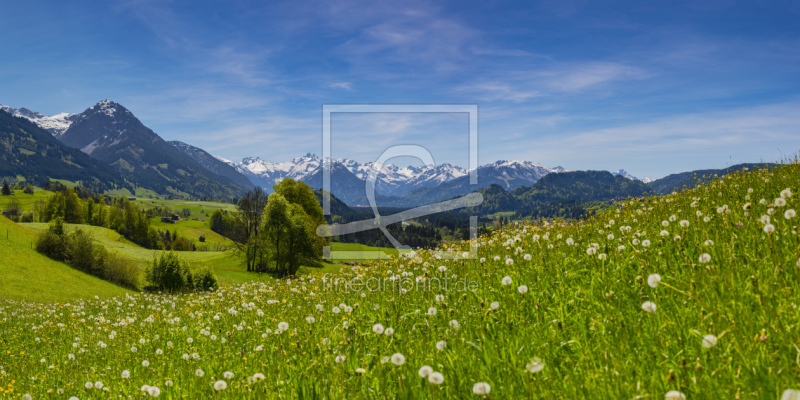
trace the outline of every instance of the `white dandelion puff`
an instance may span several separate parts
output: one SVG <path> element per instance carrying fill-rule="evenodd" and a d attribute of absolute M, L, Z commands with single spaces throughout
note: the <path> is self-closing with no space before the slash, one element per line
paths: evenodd
<path fill-rule="evenodd" d="M 420 377 L 425 378 L 432 372 L 433 372 L 433 370 L 430 366 L 424 365 L 419 369 L 418 373 Z"/>
<path fill-rule="evenodd" d="M 678 391 L 674 390 L 667 392 L 665 396 L 665 400 L 685 400 L 685 397 L 686 398 L 684 394 Z"/>
<path fill-rule="evenodd" d="M 526 366 L 526 372 L 532 373 L 536 373 L 540 371 L 544 368 L 544 364 L 541 359 L 537 357 L 530 360 L 530 361 Z"/>
<path fill-rule="evenodd" d="M 473 393 L 477 395 L 486 395 L 490 393 L 491 388 L 489 384 L 484 382 L 480 382 L 473 385 Z"/>
<path fill-rule="evenodd" d="M 708 335 L 704 336 L 702 340 L 702 346 L 706 348 L 710 348 L 715 346 L 716 345 L 718 340 L 716 336 L 712 335 Z"/>
<path fill-rule="evenodd" d="M 405 363 L 405 356 L 399 353 L 394 353 L 391 357 L 391 362 L 396 365 L 399 366 Z"/>
<path fill-rule="evenodd" d="M 437 385 L 442 384 L 444 380 L 444 378 L 442 374 L 438 372 L 433 372 L 428 375 L 428 379 L 429 383 Z"/>
<path fill-rule="evenodd" d="M 650 276 L 649 274 L 647 281 L 649 286 L 653 288 L 657 287 L 658 285 L 661 280 L 661 276 L 658 274 L 651 274 Z"/>
<path fill-rule="evenodd" d="M 652 313 L 656 312 L 657 307 L 656 304 L 650 301 L 646 301 L 641 306 L 643 310 L 647 312 Z"/>

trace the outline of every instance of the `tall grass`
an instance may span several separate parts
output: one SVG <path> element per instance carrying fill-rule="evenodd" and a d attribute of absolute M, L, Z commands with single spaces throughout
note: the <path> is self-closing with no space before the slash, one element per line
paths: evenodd
<path fill-rule="evenodd" d="M 800 387 L 800 328 L 797 218 L 788 210 L 796 210 L 800 166 L 796 161 L 775 169 L 740 172 L 700 187 L 665 196 L 626 201 L 597 217 L 577 223 L 514 224 L 479 240 L 479 259 L 438 259 L 433 251 L 344 269 L 337 273 L 249 283 L 212 292 L 175 295 L 137 294 L 57 305 L 10 301 L 0 307 L 0 330 L 4 345 L 0 390 L 8 397 L 27 392 L 37 397 L 58 394 L 86 398 L 139 396 L 143 389 L 167 398 L 432 398 L 480 398 L 509 399 L 597 398 L 778 399 L 785 390 Z M 442 283 L 447 278 L 448 290 L 424 290 Z M 460 252 L 466 244 L 447 246 Z"/>

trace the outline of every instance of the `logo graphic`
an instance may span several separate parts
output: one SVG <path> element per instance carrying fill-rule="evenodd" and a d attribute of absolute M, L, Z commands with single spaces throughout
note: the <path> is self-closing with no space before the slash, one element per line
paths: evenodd
<path fill-rule="evenodd" d="M 322 237 L 331 237 L 375 229 L 380 229 L 401 255 L 413 257 L 414 253 L 410 247 L 402 245 L 387 229 L 388 225 L 433 214 L 479 205 L 484 201 L 481 193 L 471 193 L 465 196 L 403 211 L 392 215 L 381 216 L 375 198 L 375 186 L 383 165 L 390 159 L 398 157 L 413 157 L 428 165 L 434 165 L 433 155 L 425 148 L 417 145 L 396 145 L 388 148 L 377 158 L 367 176 L 366 183 L 366 196 L 375 217 L 371 219 L 353 222 L 347 224 L 319 225 L 316 233 Z M 464 113 L 469 119 L 469 185 L 477 185 L 478 123 L 478 105 L 323 105 L 323 211 L 324 215 L 330 215 L 331 167 L 331 113 Z M 476 258 L 477 248 L 474 240 L 477 233 L 477 216 L 470 216 L 469 240 L 469 252 L 447 251 L 438 251 L 436 255 L 441 258 Z M 331 251 L 330 246 L 324 246 L 323 257 L 327 259 L 375 259 L 385 257 L 380 251 Z"/>

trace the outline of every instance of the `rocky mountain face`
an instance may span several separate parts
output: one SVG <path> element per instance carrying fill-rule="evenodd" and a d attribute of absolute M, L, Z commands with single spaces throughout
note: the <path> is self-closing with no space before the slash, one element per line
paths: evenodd
<path fill-rule="evenodd" d="M 109 100 L 104 100 L 76 115 L 64 113 L 49 117 L 24 108 L 16 109 L 4 106 L 0 108 L 10 114 L 24 118 L 49 132 L 64 144 L 111 166 L 127 181 L 134 185 L 147 188 L 162 194 L 188 195 L 192 197 L 229 198 L 238 197 L 253 185 L 240 178 L 238 183 L 206 168 L 189 155 L 177 149 L 147 127 L 128 110 L 119 104 Z"/>
<path fill-rule="evenodd" d="M 243 187 L 249 189 L 254 187 L 253 183 L 246 177 L 227 163 L 210 154 L 202 149 L 185 143 L 180 141 L 169 141 L 168 143 L 180 152 L 188 156 L 196 161 L 205 169 L 217 175 L 222 176 Z"/>

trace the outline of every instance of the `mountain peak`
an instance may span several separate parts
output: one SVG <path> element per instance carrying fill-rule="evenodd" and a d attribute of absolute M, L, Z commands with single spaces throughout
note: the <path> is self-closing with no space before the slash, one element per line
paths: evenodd
<path fill-rule="evenodd" d="M 116 117 L 120 113 L 124 113 L 131 114 L 126 108 L 115 102 L 108 99 L 106 99 L 99 102 L 94 106 L 89 109 L 92 110 L 96 110 L 112 118 Z"/>

